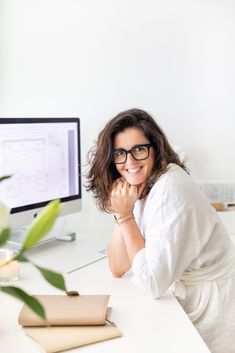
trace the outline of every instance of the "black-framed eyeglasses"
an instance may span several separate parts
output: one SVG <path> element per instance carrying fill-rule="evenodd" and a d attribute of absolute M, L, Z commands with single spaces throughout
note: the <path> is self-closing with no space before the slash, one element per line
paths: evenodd
<path fill-rule="evenodd" d="M 152 145 L 151 143 L 147 144 L 140 144 L 133 146 L 130 150 L 126 150 L 122 148 L 119 149 L 115 149 L 112 153 L 112 159 L 115 164 L 122 164 L 126 162 L 128 153 L 130 153 L 133 158 L 138 161 L 147 159 L 149 156 L 149 150 Z"/>

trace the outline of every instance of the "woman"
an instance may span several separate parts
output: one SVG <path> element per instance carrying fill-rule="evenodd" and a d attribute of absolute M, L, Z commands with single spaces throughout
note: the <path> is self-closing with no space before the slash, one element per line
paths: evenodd
<path fill-rule="evenodd" d="M 108 122 L 99 135 L 97 145 L 90 151 L 90 162 L 91 168 L 88 175 L 88 189 L 93 191 L 100 209 L 107 212 L 113 212 L 116 221 L 108 251 L 109 266 L 113 275 L 118 278 L 131 269 L 134 282 L 146 292 L 155 298 L 161 297 L 171 285 L 175 285 L 174 293 L 213 353 L 235 353 L 235 264 L 234 247 L 215 211 L 201 193 L 189 174 L 186 167 L 171 147 L 164 133 L 151 116 L 143 110 L 133 109 L 121 113 Z"/>

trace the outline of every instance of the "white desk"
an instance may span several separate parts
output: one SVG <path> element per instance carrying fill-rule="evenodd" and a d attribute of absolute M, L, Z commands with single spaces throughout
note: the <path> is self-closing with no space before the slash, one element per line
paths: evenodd
<path fill-rule="evenodd" d="M 109 305 L 113 307 L 111 318 L 122 332 L 123 336 L 119 338 L 74 349 L 68 352 L 118 353 L 122 352 L 149 353 L 209 353 L 209 350 L 203 341 L 179 304 L 172 294 L 166 294 L 161 300 L 154 300 L 143 293 L 131 283 L 129 275 L 123 278 L 117 279 L 112 277 L 107 266 L 107 260 L 102 260 L 66 276 L 66 281 L 68 289 L 78 290 L 81 294 L 111 294 Z M 19 312 L 22 305 L 19 301 L 2 293 L 0 295 L 0 342 L 1 352 L 6 353 L 20 353 L 24 352 L 37 353 L 44 351 L 38 345 L 25 335 L 17 322 Z M 33 267 L 28 264 L 21 264 L 21 278 L 16 284 L 33 294 L 53 294 L 61 292 L 50 286 Z M 74 249 L 74 243 L 66 244 L 63 259 L 60 254 L 53 251 L 53 255 L 60 261 L 66 261 L 66 257 L 69 257 L 69 248 Z"/>

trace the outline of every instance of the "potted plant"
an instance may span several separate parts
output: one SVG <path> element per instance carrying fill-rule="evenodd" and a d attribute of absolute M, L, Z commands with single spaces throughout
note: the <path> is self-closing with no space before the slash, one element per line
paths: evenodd
<path fill-rule="evenodd" d="M 52 200 L 34 220 L 27 230 L 27 234 L 25 240 L 16 256 L 8 261 L 29 262 L 40 271 L 42 275 L 51 285 L 64 291 L 66 291 L 65 281 L 61 274 L 42 267 L 35 264 L 27 258 L 26 252 L 45 236 L 51 228 L 55 221 L 60 211 L 60 200 Z M 46 314 L 43 307 L 37 299 L 20 288 L 12 285 L 0 285 L 0 291 L 6 293 L 15 297 L 23 302 L 27 305 L 38 315 L 44 320 L 46 321 Z M 9 211 L 7 207 L 0 201 L 0 247 L 4 246 L 10 237 L 10 229 L 8 225 Z M 5 179 L 9 178 L 9 176 L 0 177 L 0 183 Z M 8 263 L 1 263 L 0 267 L 6 266 Z"/>

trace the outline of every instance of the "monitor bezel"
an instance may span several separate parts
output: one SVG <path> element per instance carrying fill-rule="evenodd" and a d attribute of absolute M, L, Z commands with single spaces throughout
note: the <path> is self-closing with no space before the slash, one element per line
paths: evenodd
<path fill-rule="evenodd" d="M 22 118 L 18 117 L 19 118 L 0 118 L 0 125 L 7 124 L 25 124 L 29 123 L 33 124 L 44 123 L 67 123 L 72 122 L 77 124 L 77 128 L 78 154 L 78 182 L 79 190 L 78 194 L 61 198 L 60 199 L 61 203 L 65 203 L 69 201 L 78 200 L 82 198 L 81 181 L 81 155 L 80 122 L 80 118 L 76 117 L 72 117 L 64 118 L 66 117 L 52 118 L 41 118 L 43 117 L 38 118 L 34 118 L 30 117 L 26 118 Z M 47 205 L 51 200 L 47 200 L 42 202 L 12 208 L 10 212 L 12 214 L 41 208 Z"/>

